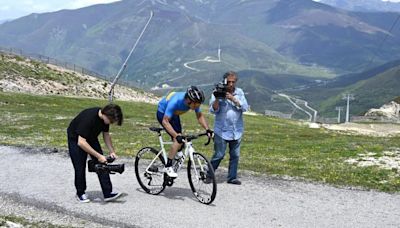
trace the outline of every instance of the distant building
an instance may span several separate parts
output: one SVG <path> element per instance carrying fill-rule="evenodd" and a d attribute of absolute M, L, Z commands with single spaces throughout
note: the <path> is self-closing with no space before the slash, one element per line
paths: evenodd
<path fill-rule="evenodd" d="M 265 110 L 265 113 L 263 113 L 267 116 L 279 117 L 280 118 L 291 119 L 292 115 L 293 114 L 287 114 L 277 111 L 269 110 Z"/>

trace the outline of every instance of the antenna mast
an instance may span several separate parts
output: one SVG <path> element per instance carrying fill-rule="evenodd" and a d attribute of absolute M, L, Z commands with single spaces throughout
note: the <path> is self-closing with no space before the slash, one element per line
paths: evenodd
<path fill-rule="evenodd" d="M 138 38 L 132 48 L 129 54 L 125 60 L 119 71 L 115 77 L 111 84 L 111 87 L 109 93 L 109 102 L 111 103 L 113 100 L 114 88 L 118 80 L 122 73 L 126 68 L 127 67 L 127 63 L 137 45 L 145 31 L 151 20 L 154 14 L 152 10 L 150 13 L 150 16 L 147 22 Z"/>

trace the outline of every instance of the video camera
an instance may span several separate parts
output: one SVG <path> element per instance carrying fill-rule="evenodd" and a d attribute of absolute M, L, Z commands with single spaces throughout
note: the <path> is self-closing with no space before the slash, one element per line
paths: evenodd
<path fill-rule="evenodd" d="M 220 98 L 225 99 L 227 91 L 227 81 L 226 83 L 227 79 L 225 77 L 223 81 L 218 83 L 215 86 L 215 90 L 214 88 L 213 94 L 217 99 Z"/>
<path fill-rule="evenodd" d="M 124 164 L 106 164 L 100 163 L 96 160 L 91 159 L 91 160 L 88 161 L 88 170 L 89 172 L 104 173 L 108 173 L 113 174 L 118 173 L 122 174 L 124 171 Z M 111 163 L 116 159 L 108 155 L 107 159 L 107 163 Z"/>

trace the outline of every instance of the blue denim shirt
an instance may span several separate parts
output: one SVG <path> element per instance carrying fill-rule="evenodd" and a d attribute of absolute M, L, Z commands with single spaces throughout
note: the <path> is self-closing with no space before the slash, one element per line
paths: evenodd
<path fill-rule="evenodd" d="M 233 102 L 227 99 L 219 99 L 219 108 L 216 110 L 213 109 L 212 105 L 216 99 L 214 95 L 212 95 L 209 105 L 210 105 L 210 112 L 215 114 L 214 133 L 226 140 L 237 140 L 241 138 L 244 130 L 243 117 L 243 112 L 247 111 L 249 107 L 243 91 L 243 90 L 239 88 L 235 88 L 233 95 L 239 102 L 241 106 L 236 106 Z"/>

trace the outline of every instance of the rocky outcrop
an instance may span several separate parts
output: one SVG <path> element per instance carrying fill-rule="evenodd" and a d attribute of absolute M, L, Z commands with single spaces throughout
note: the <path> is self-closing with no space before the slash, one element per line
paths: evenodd
<path fill-rule="evenodd" d="M 398 121 L 400 120 L 400 104 L 394 101 L 392 101 L 389 103 L 384 105 L 378 109 L 370 109 L 365 115 L 366 117 L 380 119 L 385 119 L 389 120 Z"/>

